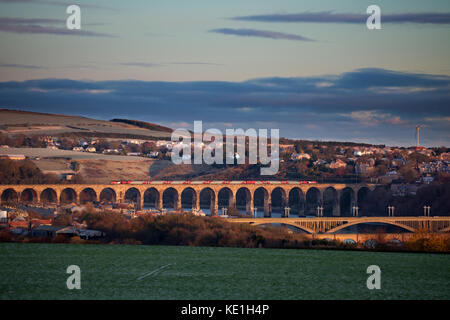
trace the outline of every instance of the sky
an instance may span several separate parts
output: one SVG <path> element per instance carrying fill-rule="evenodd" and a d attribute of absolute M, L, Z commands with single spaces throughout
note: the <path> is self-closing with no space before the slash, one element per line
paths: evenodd
<path fill-rule="evenodd" d="M 257 128 L 280 129 L 280 136 L 302 139 L 364 142 L 394 146 L 410 146 L 415 144 L 415 126 L 421 125 L 421 143 L 427 146 L 450 146 L 450 0 L 415 1 L 313 0 L 248 0 L 244 1 L 178 0 L 97 0 L 72 2 L 68 0 L 0 0 L 0 108 L 80 115 L 106 120 L 121 117 L 153 122 L 176 128 L 193 128 L 193 120 L 202 120 L 205 128 Z M 68 30 L 66 26 L 66 7 L 74 3 L 81 7 L 81 30 Z M 370 30 L 366 27 L 367 7 L 374 4 L 381 8 L 381 30 Z"/>

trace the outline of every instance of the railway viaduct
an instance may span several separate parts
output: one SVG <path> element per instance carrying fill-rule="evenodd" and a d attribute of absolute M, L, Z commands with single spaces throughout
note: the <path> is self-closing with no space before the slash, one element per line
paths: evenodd
<path fill-rule="evenodd" d="M 374 190 L 377 185 L 369 184 L 333 184 L 321 183 L 313 184 L 291 183 L 287 184 L 282 182 L 266 184 L 259 184 L 216 182 L 193 183 L 177 182 L 177 184 L 166 182 L 146 184 L 67 184 L 45 185 L 0 185 L 1 203 L 15 202 L 28 203 L 26 202 L 60 204 L 77 203 L 82 204 L 90 202 L 133 202 L 138 210 L 149 205 L 159 210 L 163 208 L 189 208 L 198 209 L 208 207 L 213 215 L 218 215 L 220 207 L 236 207 L 243 208 L 248 214 L 252 214 L 254 209 L 264 211 L 264 217 L 270 217 L 273 208 L 280 210 L 290 206 L 292 213 L 303 215 L 316 215 L 317 206 L 323 206 L 323 216 L 352 216 L 352 206 L 358 205 L 369 192 Z"/>

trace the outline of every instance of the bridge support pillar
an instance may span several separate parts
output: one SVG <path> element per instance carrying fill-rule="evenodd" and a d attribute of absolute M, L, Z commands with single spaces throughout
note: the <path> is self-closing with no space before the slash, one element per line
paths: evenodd
<path fill-rule="evenodd" d="M 156 209 L 161 211 L 163 208 L 163 199 L 162 194 L 161 197 L 160 195 L 156 201 Z"/>
<path fill-rule="evenodd" d="M 264 217 L 271 217 L 272 207 L 272 206 L 271 202 L 267 202 L 267 205 L 265 202 L 264 211 Z"/>
<path fill-rule="evenodd" d="M 139 210 L 143 210 L 144 208 L 144 198 L 145 197 L 141 196 L 138 202 L 139 202 L 138 208 Z"/>
<path fill-rule="evenodd" d="M 246 211 L 247 215 L 253 216 L 254 206 L 253 198 L 251 198 L 248 202 L 247 200 L 246 207 Z"/>
<path fill-rule="evenodd" d="M 198 195 L 195 200 L 194 209 L 198 211 L 199 209 L 200 211 L 200 195 Z"/>
<path fill-rule="evenodd" d="M 211 216 L 218 216 L 218 212 L 219 208 L 218 203 L 218 196 L 216 196 L 215 198 L 214 196 L 214 201 L 212 201 L 211 212 Z"/>
<path fill-rule="evenodd" d="M 340 205 L 341 204 L 337 203 L 333 206 L 333 210 L 332 215 L 335 216 L 340 216 Z"/>

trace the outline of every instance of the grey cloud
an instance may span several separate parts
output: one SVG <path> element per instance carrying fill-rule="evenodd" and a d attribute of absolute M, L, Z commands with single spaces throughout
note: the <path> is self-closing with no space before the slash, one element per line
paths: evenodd
<path fill-rule="evenodd" d="M 308 12 L 288 14 L 273 14 L 257 15 L 234 17 L 230 19 L 237 20 L 261 22 L 273 22 L 292 23 L 301 22 L 324 23 L 365 23 L 368 17 L 368 14 L 346 13 L 336 13 L 328 11 L 323 12 Z M 412 13 L 386 14 L 382 13 L 381 19 L 382 23 L 409 23 L 432 24 L 450 24 L 450 13 L 431 13 L 433 12 Z"/>
<path fill-rule="evenodd" d="M 141 67 L 148 68 L 161 66 L 161 64 L 150 63 L 142 62 L 122 62 L 124 63 L 120 63 L 120 65 L 129 66 L 137 67 Z"/>
<path fill-rule="evenodd" d="M 44 34 L 65 35 L 76 36 L 99 37 L 115 37 L 114 35 L 84 30 L 70 30 L 65 27 L 65 21 L 56 19 L 34 18 L 20 18 L 0 17 L 0 31 L 4 32 L 24 34 Z M 62 26 L 60 27 L 51 26 L 55 24 L 59 24 Z"/>
<path fill-rule="evenodd" d="M 113 10 L 113 8 L 104 6 L 94 5 L 86 3 L 81 3 L 61 2 L 57 1 L 37 0 L 0 0 L 0 3 L 6 3 L 11 4 L 16 3 L 31 4 L 38 4 L 49 5 L 60 6 L 64 6 L 66 7 L 70 5 L 75 4 L 79 5 L 81 7 L 85 7 L 94 9 L 98 9 Z"/>
<path fill-rule="evenodd" d="M 0 63 L 0 68 L 16 68 L 33 69 L 42 69 L 45 67 L 33 65 L 15 64 L 12 64 Z"/>
<path fill-rule="evenodd" d="M 232 35 L 250 37 L 258 37 L 274 39 L 280 39 L 300 41 L 315 41 L 303 36 L 277 32 L 264 30 L 248 29 L 241 29 L 223 28 L 218 29 L 214 29 L 209 31 L 210 32 L 219 33 L 228 35 Z"/>
<path fill-rule="evenodd" d="M 450 76 L 411 73 L 380 69 L 362 69 L 337 75 L 306 77 L 253 79 L 241 82 L 209 81 L 184 82 L 140 81 L 123 80 L 119 81 L 82 81 L 62 79 L 44 79 L 19 82 L 0 82 L 0 107 L 52 113 L 71 113 L 105 119 L 116 117 L 125 117 L 158 123 L 181 122 L 191 123 L 195 120 L 202 120 L 206 123 L 225 123 L 232 123 L 235 128 L 280 128 L 281 135 L 289 137 L 324 139 L 331 136 L 335 140 L 371 140 L 392 145 L 413 143 L 415 124 L 429 121 L 432 126 L 424 130 L 424 143 L 431 145 L 443 144 L 450 133 L 449 121 L 432 121 L 436 119 L 450 119 Z"/>

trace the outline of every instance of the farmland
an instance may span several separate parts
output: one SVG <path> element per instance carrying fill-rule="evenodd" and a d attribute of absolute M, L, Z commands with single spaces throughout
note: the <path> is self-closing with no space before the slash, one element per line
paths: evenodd
<path fill-rule="evenodd" d="M 35 244 L 1 243 L 0 248 L 0 271 L 2 275 L 0 282 L 0 299 L 293 299 L 450 299 L 450 255 L 436 254 L 363 252 L 349 251 L 258 249 L 167 246 L 87 245 L 63 244 Z M 70 265 L 78 265 L 81 270 L 81 290 L 68 290 L 66 286 L 66 268 Z M 369 265 L 378 265 L 382 270 L 380 290 L 368 290 L 366 286 L 367 275 L 366 270 Z"/>

